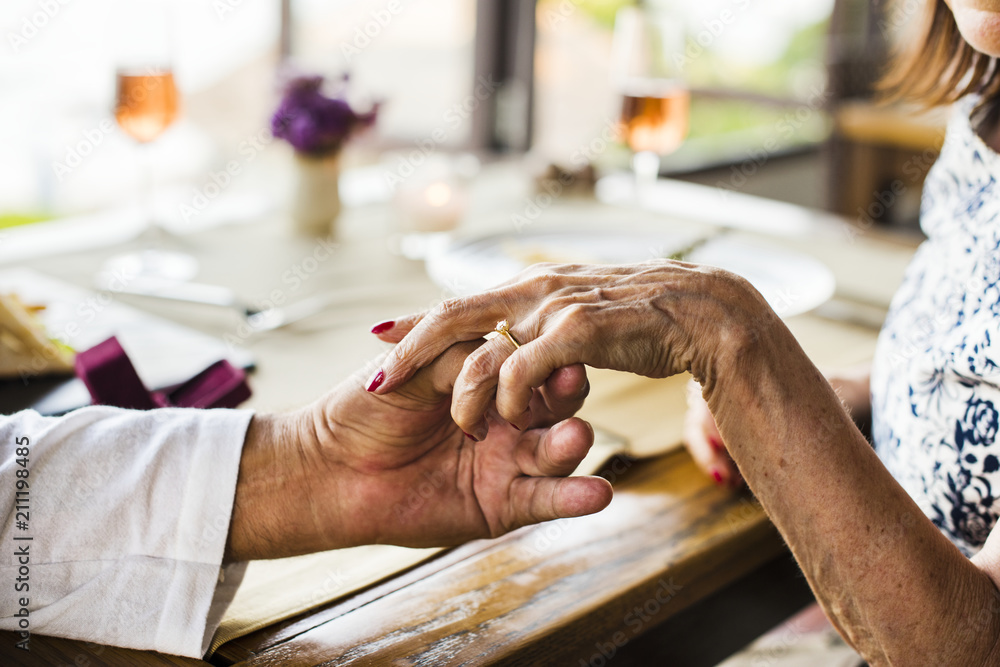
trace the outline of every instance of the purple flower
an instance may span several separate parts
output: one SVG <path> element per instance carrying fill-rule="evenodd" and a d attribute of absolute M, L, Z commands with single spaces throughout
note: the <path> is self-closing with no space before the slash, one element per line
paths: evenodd
<path fill-rule="evenodd" d="M 288 141 L 297 151 L 314 156 L 322 156 L 336 153 L 356 130 L 372 125 L 376 118 L 377 106 L 366 113 L 359 114 L 353 110 L 342 96 L 326 97 L 321 90 L 324 80 L 322 76 L 311 76 L 292 79 L 271 121 L 271 128 L 274 136 Z"/>

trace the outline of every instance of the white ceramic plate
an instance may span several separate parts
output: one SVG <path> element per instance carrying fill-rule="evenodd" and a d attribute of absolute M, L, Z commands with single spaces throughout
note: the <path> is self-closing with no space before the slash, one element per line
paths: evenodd
<path fill-rule="evenodd" d="M 488 235 L 455 240 L 429 255 L 426 266 L 429 275 L 438 285 L 458 295 L 467 295 L 483 291 L 508 280 L 532 263 L 546 261 L 561 263 L 632 263 L 668 256 L 714 231 L 666 224 L 653 227 L 648 224 L 604 226 L 589 225 L 554 230 L 550 224 L 543 229 Z M 757 240 L 735 235 L 727 235 L 713 238 L 692 252 L 686 260 L 723 268 L 743 276 L 757 288 L 780 316 L 789 317 L 809 311 L 827 301 L 834 294 L 835 282 L 832 272 L 816 259 Z"/>

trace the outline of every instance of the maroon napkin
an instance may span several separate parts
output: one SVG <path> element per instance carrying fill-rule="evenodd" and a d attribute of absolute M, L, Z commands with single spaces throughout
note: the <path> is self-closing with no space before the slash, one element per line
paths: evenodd
<path fill-rule="evenodd" d="M 251 396 L 244 371 L 233 366 L 227 360 L 220 360 L 168 393 L 152 391 L 145 388 L 125 352 L 116 338 L 112 337 L 76 356 L 76 373 L 89 390 L 94 404 L 144 410 L 160 407 L 234 408 Z"/>

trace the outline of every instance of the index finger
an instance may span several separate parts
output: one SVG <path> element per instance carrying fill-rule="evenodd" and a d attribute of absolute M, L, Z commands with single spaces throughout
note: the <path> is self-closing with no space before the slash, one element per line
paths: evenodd
<path fill-rule="evenodd" d="M 406 381 L 419 368 L 429 363 L 452 344 L 475 339 L 494 330 L 498 321 L 506 319 L 514 325 L 562 288 L 577 289 L 588 289 L 600 279 L 600 275 L 590 271 L 584 266 L 540 263 L 531 266 L 506 283 L 489 291 L 476 295 L 446 300 L 426 314 L 396 346 L 386 359 L 380 371 L 381 378 L 366 388 L 378 394 L 389 393 Z M 618 272 L 628 269 L 619 267 Z"/>
<path fill-rule="evenodd" d="M 556 328 L 543 333 L 537 338 L 517 349 L 501 366 L 495 401 L 497 412 L 506 418 L 522 414 L 528 407 L 533 395 L 533 389 L 542 386 L 557 369 L 578 364 L 593 363 L 598 360 L 590 358 L 589 349 L 580 332 L 565 328 Z M 463 389 L 456 382 L 455 393 Z"/>
<path fill-rule="evenodd" d="M 403 384 L 420 368 L 430 363 L 453 344 L 480 338 L 495 328 L 497 321 L 510 316 L 511 304 L 493 291 L 475 296 L 446 300 L 426 314 L 395 347 L 384 360 L 381 370 L 383 375 L 382 382 L 374 386 L 369 386 L 369 390 L 379 394 L 389 393 Z"/>

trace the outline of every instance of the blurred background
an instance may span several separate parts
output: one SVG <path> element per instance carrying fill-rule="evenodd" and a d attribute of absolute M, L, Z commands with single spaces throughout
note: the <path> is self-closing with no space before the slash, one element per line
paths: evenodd
<path fill-rule="evenodd" d="M 371 0 L 177 0 L 172 3 L 172 67 L 181 102 L 179 118 L 149 149 L 156 182 L 156 208 L 165 222 L 178 219 L 179 202 L 189 201 L 211 172 L 235 158 L 243 167 L 237 180 L 212 207 L 214 217 L 251 215 L 287 201 L 289 146 L 264 140 L 279 93 L 279 72 L 350 73 L 352 93 L 383 102 L 375 130 L 349 146 L 344 157 L 346 167 L 378 163 L 389 150 L 409 149 L 436 134 L 436 150 L 473 152 L 486 162 L 498 155 L 527 153 L 539 163 L 553 161 L 569 165 L 618 113 L 621 102 L 609 73 L 614 17 L 624 0 Z M 905 227 L 914 225 L 925 159 L 914 170 L 911 159 L 939 146 L 941 118 L 917 120 L 872 105 L 873 87 L 894 34 L 911 19 L 920 3 L 894 6 L 860 0 L 658 0 L 685 28 L 686 47 L 680 69 L 692 95 L 688 140 L 661 165 L 664 174 L 856 216 L 896 179 L 907 178 L 906 195 L 876 218 L 878 222 Z M 4 225 L 125 206 L 135 197 L 141 175 L 133 142 L 115 125 L 102 131 L 102 121 L 113 120 L 117 48 L 128 27 L 113 0 L 8 0 L 0 11 L 4 45 L 0 52 L 0 219 Z M 630 154 L 623 145 L 613 145 L 590 158 L 604 169 L 626 168 Z M 486 79 L 498 82 L 497 94 L 475 101 L 475 86 Z"/>

